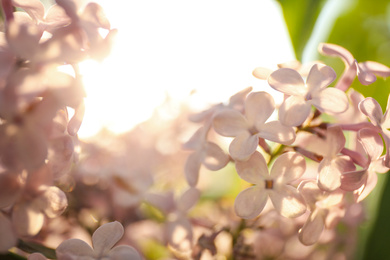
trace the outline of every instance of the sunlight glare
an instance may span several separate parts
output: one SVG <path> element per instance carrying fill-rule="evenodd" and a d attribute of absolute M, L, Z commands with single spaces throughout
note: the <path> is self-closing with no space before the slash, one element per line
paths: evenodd
<path fill-rule="evenodd" d="M 104 9 L 113 27 L 118 29 L 117 39 L 110 56 L 101 63 L 88 61 L 80 65 L 84 80 L 87 94 L 86 103 L 86 115 L 79 133 L 81 138 L 89 137 L 95 134 L 103 127 L 117 133 L 129 130 L 135 125 L 149 118 L 155 108 L 163 102 L 167 95 L 177 101 L 183 100 L 196 91 L 197 109 L 213 103 L 225 102 L 231 95 L 249 86 L 253 86 L 255 91 L 270 89 L 265 83 L 252 76 L 253 68 L 261 66 L 275 69 L 277 64 L 292 60 L 295 58 L 279 7 L 275 1 L 260 1 L 256 0 L 241 2 L 220 0 L 216 1 L 201 0 L 196 2 L 176 0 L 160 1 L 114 1 L 97 1 Z"/>

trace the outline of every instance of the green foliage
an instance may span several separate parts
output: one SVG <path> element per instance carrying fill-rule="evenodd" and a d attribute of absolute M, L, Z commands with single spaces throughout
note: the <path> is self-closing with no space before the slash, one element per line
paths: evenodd
<path fill-rule="evenodd" d="M 315 23 L 326 0 L 277 0 L 280 4 L 282 8 L 285 21 L 292 41 L 296 56 L 298 60 L 302 60 L 303 51 L 312 33 Z"/>

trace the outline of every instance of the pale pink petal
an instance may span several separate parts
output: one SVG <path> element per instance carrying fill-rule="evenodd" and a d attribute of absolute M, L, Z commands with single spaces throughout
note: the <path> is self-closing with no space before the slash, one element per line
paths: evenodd
<path fill-rule="evenodd" d="M 254 74 L 252 75 L 259 79 L 263 80 L 267 80 L 268 76 L 273 72 L 273 70 L 266 68 L 261 67 L 257 67 L 253 70 L 252 74 Z"/>
<path fill-rule="evenodd" d="M 267 192 L 265 191 L 265 187 L 255 186 L 246 189 L 240 192 L 237 196 L 235 200 L 234 206 L 236 214 L 240 217 L 246 219 L 251 219 L 257 217 L 261 212 L 265 206 L 268 198 Z"/>
<path fill-rule="evenodd" d="M 87 4 L 87 5 L 84 9 L 81 15 L 82 20 L 83 18 L 83 23 L 85 23 L 89 26 L 92 26 L 98 28 L 103 28 L 109 30 L 110 28 L 110 23 L 106 16 L 105 16 L 103 8 L 99 5 L 96 3 L 92 2 Z"/>
<path fill-rule="evenodd" d="M 57 187 L 55 186 L 51 186 L 46 189 L 44 193 L 33 201 L 34 206 L 42 210 L 49 218 L 53 218 L 58 216 L 62 214 L 65 210 L 67 208 L 68 204 L 67 198 L 64 192 Z"/>
<path fill-rule="evenodd" d="M 46 30 L 50 32 L 54 29 L 61 27 L 63 27 L 71 22 L 69 18 L 65 13 L 64 9 L 59 6 L 60 5 L 54 4 L 47 11 L 45 17 L 45 21 L 43 22 L 44 30 Z"/>
<path fill-rule="evenodd" d="M 355 59 L 354 61 L 352 64 L 352 65 L 346 67 L 342 75 L 338 80 L 335 86 L 335 88 L 340 89 L 340 90 L 345 92 L 351 85 L 356 77 L 357 73 L 357 62 Z"/>
<path fill-rule="evenodd" d="M 30 24 L 19 24 L 12 20 L 8 25 L 6 32 L 7 37 L 8 45 L 16 55 L 20 58 L 26 59 L 30 59 L 36 55 L 37 50 L 40 37 L 41 36 L 37 26 Z"/>
<path fill-rule="evenodd" d="M 316 202 L 323 197 L 323 191 L 319 189 L 319 188 L 315 180 L 303 180 L 299 185 L 297 189 L 301 194 L 304 198 L 306 202 L 311 209 L 312 210 L 314 210 Z"/>
<path fill-rule="evenodd" d="M 13 209 L 12 216 L 12 222 L 15 223 L 15 227 L 16 231 L 19 236 L 33 236 L 37 234 L 41 229 L 44 223 L 44 216 L 40 209 L 33 207 L 30 203 L 26 202 L 22 202 L 15 205 Z"/>
<path fill-rule="evenodd" d="M 83 100 L 82 100 L 79 105 L 75 108 L 75 112 L 73 116 L 70 120 L 67 129 L 69 135 L 74 136 L 76 135 L 82 123 L 83 117 L 84 119 L 85 109 L 85 104 Z"/>
<path fill-rule="evenodd" d="M 91 260 L 95 259 L 95 254 L 92 248 L 85 242 L 79 239 L 70 239 L 62 242 L 56 249 L 56 253 L 57 259 L 61 260 L 63 259 L 67 260 L 80 259 Z"/>
<path fill-rule="evenodd" d="M 379 126 L 380 125 L 382 121 L 383 113 L 382 109 L 378 102 L 373 98 L 372 97 L 368 97 L 359 103 L 359 108 L 362 113 L 366 115 L 375 126 Z"/>
<path fill-rule="evenodd" d="M 10 220 L 1 212 L 0 213 L 0 253 L 5 253 L 12 247 L 16 246 L 17 242 L 17 237 L 12 224 Z"/>
<path fill-rule="evenodd" d="M 198 189 L 194 188 L 189 188 L 184 192 L 178 200 L 177 202 L 177 206 L 178 210 L 182 212 L 186 212 L 196 204 L 200 197 L 200 192 Z"/>
<path fill-rule="evenodd" d="M 367 62 L 363 62 L 359 63 L 359 65 L 362 69 L 370 72 L 373 73 L 378 76 L 382 77 L 386 77 L 390 76 L 390 68 L 380 63 L 372 61 L 365 61 Z"/>
<path fill-rule="evenodd" d="M 388 129 L 390 128 L 390 94 L 387 101 L 387 104 L 386 111 L 382 119 L 382 127 Z"/>
<path fill-rule="evenodd" d="M 288 62 L 281 63 L 277 65 L 279 69 L 280 68 L 290 68 L 298 71 L 299 70 L 302 68 L 302 65 L 300 61 L 296 60 L 292 60 L 290 61 L 286 61 Z"/>
<path fill-rule="evenodd" d="M 320 164 L 318 171 L 319 171 L 318 178 L 318 185 L 322 190 L 329 191 L 333 191 L 341 186 L 341 177 L 342 173 L 347 172 L 354 171 L 355 167 L 351 159 L 347 156 L 340 156 L 334 159 L 323 159 Z"/>
<path fill-rule="evenodd" d="M 302 124 L 307 118 L 309 115 L 311 111 L 311 106 L 310 104 L 306 102 L 304 98 L 300 96 L 291 96 L 284 100 L 284 101 L 280 107 L 279 112 L 279 119 L 281 123 L 287 126 L 298 126 Z"/>
<path fill-rule="evenodd" d="M 207 142 L 204 146 L 202 162 L 208 170 L 216 171 L 226 166 L 229 161 L 229 156 L 216 144 L 211 142 Z"/>
<path fill-rule="evenodd" d="M 229 152 L 232 158 L 236 160 L 247 160 L 256 150 L 257 149 L 259 140 L 257 135 L 251 135 L 249 132 L 245 131 L 240 134 L 235 138 L 234 138 L 229 147 Z"/>
<path fill-rule="evenodd" d="M 273 88 L 279 91 L 288 95 L 306 96 L 307 90 L 304 80 L 298 72 L 292 69 L 286 68 L 282 68 L 275 71 L 269 75 L 268 80 L 269 85 Z"/>
<path fill-rule="evenodd" d="M 344 48 L 340 46 L 335 44 L 325 43 L 321 43 L 318 48 L 319 52 L 324 55 L 329 56 L 336 56 L 342 58 L 346 65 L 347 66 L 351 65 L 354 61 L 354 57 L 353 56 L 349 51 Z"/>
<path fill-rule="evenodd" d="M 245 117 L 239 112 L 235 110 L 231 109 L 227 109 L 220 112 L 215 115 L 213 121 L 213 126 L 216 132 L 223 136 L 233 137 L 236 136 L 249 128 L 249 126 Z"/>
<path fill-rule="evenodd" d="M 21 8 L 26 12 L 36 21 L 42 21 L 45 13 L 45 9 L 44 6 L 41 1 L 37 0 L 12 0 L 13 6 Z"/>
<path fill-rule="evenodd" d="M 244 180 L 250 183 L 254 184 L 258 184 L 262 185 L 264 180 L 269 178 L 268 166 L 264 158 L 260 153 L 256 151 L 252 155 L 247 161 L 236 161 L 235 165 L 238 175 Z"/>
<path fill-rule="evenodd" d="M 309 92 L 312 93 L 316 91 L 318 91 L 325 88 L 331 84 L 336 78 L 337 76 L 334 70 L 330 67 L 323 64 L 316 64 L 312 66 L 312 67 L 307 78 L 306 84 Z"/>
<path fill-rule="evenodd" d="M 139 254 L 133 247 L 126 245 L 119 245 L 112 249 L 107 256 L 109 259 L 116 260 L 121 260 L 125 259 L 134 260 L 142 260 L 141 256 Z"/>
<path fill-rule="evenodd" d="M 244 107 L 244 103 L 248 94 L 252 91 L 253 88 L 252 87 L 248 87 L 242 90 L 230 97 L 229 102 L 229 107 L 235 109 L 239 110 L 243 108 Z"/>
<path fill-rule="evenodd" d="M 124 233 L 124 229 L 121 223 L 117 221 L 107 223 L 101 226 L 93 233 L 92 237 L 92 241 L 95 252 L 99 255 L 103 255 L 105 254 L 120 240 Z"/>
<path fill-rule="evenodd" d="M 301 155 L 297 153 L 293 152 L 287 152 L 279 156 L 275 161 L 270 172 L 271 179 L 278 179 L 278 182 L 286 184 L 291 182 L 297 179 L 303 175 L 306 169 L 306 165 L 305 158 Z"/>
<path fill-rule="evenodd" d="M 384 130 L 382 134 L 383 139 L 385 143 L 386 149 L 386 153 L 384 157 L 384 165 L 385 167 L 390 168 L 390 132 L 388 130 Z"/>
<path fill-rule="evenodd" d="M 356 198 L 356 202 L 358 203 L 365 199 L 371 192 L 376 186 L 378 179 L 377 174 L 373 172 L 372 172 L 368 174 L 368 178 L 367 178 L 365 186 L 363 190 L 359 195 L 359 192 Z"/>
<path fill-rule="evenodd" d="M 366 169 L 365 169 L 357 171 L 349 172 L 342 174 L 341 179 L 341 184 L 340 188 L 343 190 L 348 191 L 353 191 L 358 189 L 363 185 L 366 183 L 368 174 Z"/>
<path fill-rule="evenodd" d="M 193 235 L 192 226 L 191 224 L 187 218 L 180 218 L 175 221 L 170 221 L 166 222 L 166 231 L 168 236 L 169 242 L 170 245 L 176 247 L 174 248 L 185 250 L 189 250 L 192 246 Z"/>
<path fill-rule="evenodd" d="M 196 186 L 199 177 L 199 173 L 201 165 L 202 155 L 200 152 L 195 152 L 191 154 L 190 154 L 187 159 L 186 161 L 184 170 L 187 182 L 192 187 Z"/>
<path fill-rule="evenodd" d="M 290 145 L 291 144 L 295 141 L 295 131 L 292 127 L 286 126 L 281 123 L 278 121 L 270 121 L 263 125 L 259 130 L 258 136 L 265 139 L 286 145 Z"/>
<path fill-rule="evenodd" d="M 327 149 L 326 157 L 331 158 L 337 156 L 344 147 L 346 140 L 343 133 L 342 129 L 338 126 L 332 126 L 328 128 L 326 133 Z"/>
<path fill-rule="evenodd" d="M 330 87 L 325 89 L 314 95 L 310 101 L 311 104 L 318 108 L 321 112 L 325 112 L 331 114 L 336 114 L 345 112 L 348 108 L 349 104 L 348 99 L 345 93 L 339 89 L 334 88 Z"/>
<path fill-rule="evenodd" d="M 248 121 L 249 125 L 253 126 L 254 125 L 261 125 L 265 123 L 265 122 L 271 115 L 274 112 L 275 106 L 274 100 L 272 96 L 266 92 L 251 92 L 248 96 L 245 102 L 245 115 Z"/>
<path fill-rule="evenodd" d="M 288 185 L 282 185 L 274 190 L 269 191 L 269 196 L 275 208 L 282 216 L 290 218 L 294 218 L 300 216 L 306 212 L 306 204 L 304 199 L 295 187 Z"/>
<path fill-rule="evenodd" d="M 324 228 L 324 217 L 321 211 L 317 210 L 316 210 L 312 212 L 302 228 L 299 231 L 299 239 L 302 243 L 303 244 L 308 246 L 309 245 L 315 244 L 318 240 Z"/>
<path fill-rule="evenodd" d="M 205 127 L 200 127 L 191 137 L 187 142 L 183 144 L 183 147 L 184 149 L 197 150 L 206 139 L 206 135 L 207 131 L 206 132 Z"/>
<path fill-rule="evenodd" d="M 334 160 L 329 159 L 326 159 L 322 160 L 319 166 L 318 181 L 318 186 L 323 190 L 328 191 L 332 191 L 340 187 L 341 185 L 341 176 L 342 172 L 341 171 L 337 166 L 337 165 L 334 161 Z"/>
<path fill-rule="evenodd" d="M 2 172 L 1 174 L 0 172 L 0 209 L 2 209 L 12 205 L 18 198 L 21 194 L 23 185 L 20 177 L 19 174 L 15 173 L 6 172 Z"/>
<path fill-rule="evenodd" d="M 363 129 L 358 132 L 358 139 L 362 144 L 366 152 L 369 156 L 371 160 L 375 160 L 379 158 L 382 154 L 383 152 L 383 143 L 382 139 L 379 134 L 375 131 L 365 128 L 367 129 Z"/>
<path fill-rule="evenodd" d="M 358 64 L 357 70 L 357 74 L 359 82 L 364 85 L 369 85 L 376 81 L 376 76 L 372 73 L 369 71 L 362 69 Z"/>

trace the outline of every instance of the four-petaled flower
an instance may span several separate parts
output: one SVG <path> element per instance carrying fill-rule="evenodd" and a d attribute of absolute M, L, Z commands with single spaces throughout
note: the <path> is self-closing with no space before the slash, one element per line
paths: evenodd
<path fill-rule="evenodd" d="M 237 215 L 243 218 L 249 219 L 254 218 L 260 214 L 265 206 L 269 197 L 275 209 L 283 216 L 288 217 L 297 217 L 306 212 L 306 205 L 304 200 L 297 190 L 291 183 L 301 177 L 305 171 L 306 165 L 304 157 L 297 153 L 291 152 L 285 153 L 278 157 L 275 161 L 270 172 L 268 170 L 267 164 L 264 158 L 259 152 L 255 152 L 248 160 L 244 162 L 240 161 L 236 162 L 236 166 L 237 172 L 241 178 L 250 183 L 256 184 L 250 187 L 238 194 L 234 204 Z"/>
<path fill-rule="evenodd" d="M 258 146 L 259 142 L 259 138 L 263 138 L 275 142 L 287 145 L 291 144 L 295 139 L 295 132 L 293 128 L 282 125 L 278 120 L 266 122 L 274 111 L 275 107 L 274 101 L 271 95 L 265 92 L 253 92 L 247 96 L 245 103 L 245 115 L 234 109 L 227 109 L 220 112 L 214 117 L 213 124 L 215 131 L 223 136 L 231 137 L 235 137 L 229 147 L 229 152 L 233 159 L 240 160 L 246 160 L 254 153 Z"/>
<path fill-rule="evenodd" d="M 283 103 L 279 110 L 279 118 L 282 123 L 288 126 L 300 126 L 307 118 L 311 111 L 311 105 L 315 106 L 319 111 L 334 114 L 345 112 L 348 107 L 348 98 L 344 92 L 335 88 L 327 88 L 336 78 L 336 74 L 332 68 L 322 64 L 316 64 L 312 66 L 305 83 L 301 75 L 295 70 L 287 68 L 282 68 L 275 71 L 268 76 L 268 82 L 271 87 L 285 94 L 290 95 Z"/>
<path fill-rule="evenodd" d="M 81 239 L 70 239 L 63 242 L 57 247 L 56 252 L 57 258 L 60 260 L 72 260 L 81 259 L 88 260 L 99 259 L 122 260 L 122 259 L 141 260 L 141 258 L 137 251 L 132 247 L 127 245 L 121 245 L 114 247 L 115 244 L 120 240 L 124 233 L 124 229 L 121 223 L 116 221 L 107 223 L 99 227 L 92 236 L 93 248 Z"/>

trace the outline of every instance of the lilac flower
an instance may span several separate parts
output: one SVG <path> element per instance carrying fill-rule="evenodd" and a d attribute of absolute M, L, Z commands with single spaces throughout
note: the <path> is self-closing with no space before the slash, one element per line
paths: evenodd
<path fill-rule="evenodd" d="M 206 137 L 207 133 L 205 128 L 201 127 L 184 146 L 184 147 L 188 149 L 195 150 L 189 156 L 186 162 L 185 167 L 185 174 L 187 181 L 190 186 L 196 186 L 198 181 L 200 166 L 201 168 L 202 163 L 207 169 L 215 171 L 220 169 L 224 167 L 229 161 L 229 156 L 215 143 L 208 141 Z"/>
<path fill-rule="evenodd" d="M 320 189 L 314 180 L 305 180 L 300 183 L 298 188 L 305 200 L 311 212 L 304 225 L 299 231 L 299 240 L 305 245 L 311 245 L 317 242 L 325 227 L 328 228 L 332 228 L 337 223 L 337 219 L 343 217 L 345 212 L 341 205 L 344 197 L 344 192 L 339 189 L 332 192 L 327 192 Z"/>
<path fill-rule="evenodd" d="M 340 187 L 341 183 L 341 176 L 343 172 L 351 171 L 355 169 L 355 167 L 350 157 L 345 155 L 339 155 L 341 151 L 344 147 L 346 141 L 341 128 L 337 126 L 329 127 L 326 132 L 326 141 L 325 145 L 321 147 L 323 151 L 324 156 L 319 165 L 318 180 L 318 186 L 323 190 L 327 191 L 331 191 L 335 190 Z"/>
<path fill-rule="evenodd" d="M 236 169 L 240 177 L 246 181 L 255 185 L 239 193 L 235 201 L 235 210 L 238 216 L 248 219 L 254 218 L 260 214 L 265 206 L 269 197 L 274 207 L 282 216 L 289 217 L 297 217 L 303 214 L 306 210 L 306 205 L 303 198 L 292 184 L 290 183 L 302 176 L 305 171 L 306 166 L 304 157 L 296 153 L 292 152 L 285 153 L 279 156 L 275 161 L 270 172 L 268 170 L 267 164 L 264 158 L 259 152 L 255 152 L 246 162 L 236 161 Z"/>
<path fill-rule="evenodd" d="M 340 57 L 344 61 L 345 65 L 345 69 L 343 74 L 339 80 L 335 87 L 343 91 L 345 91 L 349 88 L 356 76 L 362 85 L 368 85 L 376 81 L 376 75 L 382 77 L 386 77 L 390 76 L 390 68 L 382 64 L 373 61 L 369 61 L 358 63 L 350 52 L 344 48 L 335 44 L 325 43 L 321 43 L 318 48 L 319 52 L 327 56 L 333 56 Z"/>
<path fill-rule="evenodd" d="M 274 100 L 271 95 L 265 92 L 254 92 L 249 94 L 245 102 L 245 115 L 241 114 L 239 111 L 231 109 L 227 109 L 220 112 L 214 117 L 213 124 L 215 131 L 223 136 L 231 137 L 235 137 L 231 143 L 229 149 L 230 155 L 237 160 L 247 160 L 257 148 L 259 142 L 259 138 L 263 138 L 275 142 L 288 145 L 292 143 L 295 139 L 295 132 L 293 128 L 282 125 L 279 121 L 272 121 L 266 122 L 273 112 L 275 108 Z"/>
<path fill-rule="evenodd" d="M 311 105 L 313 105 L 322 112 L 333 114 L 342 113 L 348 108 L 348 99 L 344 92 L 335 88 L 326 88 L 336 79 L 336 74 L 332 68 L 322 64 L 316 64 L 312 66 L 305 83 L 301 75 L 295 70 L 287 68 L 282 68 L 275 71 L 268 76 L 268 82 L 270 86 L 277 90 L 290 96 L 282 104 L 279 111 L 279 118 L 282 123 L 288 126 L 297 126 L 302 124 L 307 118 L 311 111 Z"/>
<path fill-rule="evenodd" d="M 132 247 L 125 245 L 114 246 L 121 238 L 124 233 L 124 229 L 121 223 L 114 221 L 103 225 L 96 230 L 92 236 L 92 240 L 93 248 L 81 239 L 70 239 L 63 242 L 57 247 L 56 252 L 57 258 L 60 260 L 69 260 L 84 259 L 89 260 L 108 259 L 119 260 L 123 259 L 140 260 L 141 258 L 137 251 Z"/>
<path fill-rule="evenodd" d="M 362 163 L 363 169 L 355 171 L 346 172 L 342 175 L 341 184 L 341 189 L 348 191 L 354 191 L 357 203 L 361 201 L 375 188 L 377 181 L 377 173 L 385 173 L 390 169 L 383 165 L 383 156 L 381 156 L 383 151 L 383 143 L 381 138 L 377 132 L 367 128 L 359 131 L 358 134 L 358 139 L 361 143 L 366 152 L 368 157 L 366 161 Z"/>
<path fill-rule="evenodd" d="M 390 127 L 390 95 L 387 103 L 387 108 L 385 114 L 383 114 L 382 109 L 378 102 L 373 98 L 369 97 L 365 99 L 359 103 L 359 108 L 363 114 L 364 114 L 368 117 L 370 121 L 372 126 L 371 128 L 381 134 L 384 140 L 386 147 L 386 153 L 384 159 L 384 165 L 390 169 L 390 131 L 388 130 Z"/>

